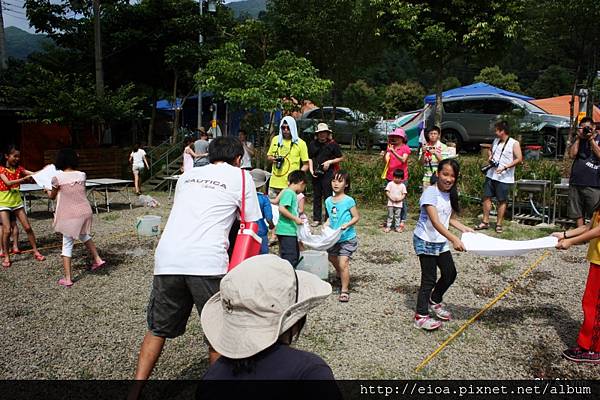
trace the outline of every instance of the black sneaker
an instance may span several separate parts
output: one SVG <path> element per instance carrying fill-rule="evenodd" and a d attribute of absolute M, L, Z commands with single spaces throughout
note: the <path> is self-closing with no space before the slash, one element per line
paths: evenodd
<path fill-rule="evenodd" d="M 600 352 L 593 352 L 589 351 L 577 346 L 563 351 L 563 357 L 571 361 L 579 363 L 585 363 L 600 364 Z"/>

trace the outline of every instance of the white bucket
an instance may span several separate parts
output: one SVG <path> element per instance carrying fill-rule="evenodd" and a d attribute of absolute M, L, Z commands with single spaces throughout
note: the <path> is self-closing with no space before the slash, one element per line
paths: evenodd
<path fill-rule="evenodd" d="M 144 215 L 144 216 L 137 218 L 136 229 L 138 235 L 147 236 L 158 236 L 160 233 L 160 229 L 161 217 L 153 215 Z"/>
<path fill-rule="evenodd" d="M 328 278 L 329 270 L 329 264 L 327 252 L 323 251 L 307 250 L 300 253 L 302 260 L 297 267 L 297 269 L 312 273 L 316 275 L 320 278 L 325 280 Z"/>

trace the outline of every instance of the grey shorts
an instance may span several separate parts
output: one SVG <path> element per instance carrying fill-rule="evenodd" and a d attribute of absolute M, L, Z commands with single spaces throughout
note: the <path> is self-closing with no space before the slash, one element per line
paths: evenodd
<path fill-rule="evenodd" d="M 511 187 L 511 184 L 497 181 L 490 178 L 486 176 L 484 184 L 484 192 L 483 196 L 486 198 L 490 198 L 495 197 L 498 202 L 504 202 L 508 201 Z"/>
<path fill-rule="evenodd" d="M 224 275 L 206 276 L 168 275 L 155 275 L 147 311 L 147 317 L 148 329 L 157 337 L 174 338 L 180 336 L 185 332 L 188 319 L 191 313 L 193 305 L 195 305 L 199 315 L 208 299 L 220 290 L 220 281 Z"/>
<path fill-rule="evenodd" d="M 588 187 L 585 186 L 569 185 L 568 206 L 568 217 L 572 219 L 576 219 L 584 217 L 591 217 L 592 213 L 596 210 L 600 202 L 600 188 Z"/>
<path fill-rule="evenodd" d="M 327 250 L 328 254 L 332 256 L 346 256 L 352 259 L 352 256 L 356 251 L 358 247 L 358 241 L 356 237 L 346 241 L 338 242 L 332 247 Z"/>

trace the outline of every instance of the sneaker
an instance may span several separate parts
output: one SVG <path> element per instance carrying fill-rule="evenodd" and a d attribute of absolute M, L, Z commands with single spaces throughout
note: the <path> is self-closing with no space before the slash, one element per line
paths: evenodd
<path fill-rule="evenodd" d="M 571 361 L 579 363 L 585 363 L 600 364 L 600 352 L 593 352 L 589 351 L 577 346 L 563 351 L 563 357 Z"/>
<path fill-rule="evenodd" d="M 434 303 L 430 302 L 428 309 L 429 309 L 430 314 L 432 314 L 439 319 L 443 321 L 450 321 L 452 317 L 452 314 L 446 309 L 446 305 L 443 303 Z"/>
<path fill-rule="evenodd" d="M 421 329 L 425 330 L 430 331 L 437 329 L 442 326 L 442 322 L 435 319 L 427 315 L 423 315 L 415 314 L 414 326 Z"/>

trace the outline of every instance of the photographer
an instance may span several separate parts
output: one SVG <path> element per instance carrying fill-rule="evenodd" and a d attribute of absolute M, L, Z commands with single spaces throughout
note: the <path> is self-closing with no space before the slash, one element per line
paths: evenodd
<path fill-rule="evenodd" d="M 437 126 L 433 126 L 426 131 L 425 136 L 426 143 L 421 147 L 419 149 L 419 158 L 424 166 L 424 174 L 422 182 L 423 188 L 425 188 L 433 184 L 437 181 L 437 167 L 440 161 L 441 161 L 448 156 L 448 150 L 446 145 L 439 140 L 441 136 L 441 129 Z"/>
<path fill-rule="evenodd" d="M 322 203 L 332 192 L 331 182 L 335 171 L 338 165 L 343 159 L 340 146 L 331 137 L 331 131 L 326 123 L 319 123 L 315 132 L 316 137 L 310 143 L 308 148 L 309 158 L 309 169 L 312 176 L 313 198 L 313 219 L 312 226 L 318 226 L 322 220 Z"/>
<path fill-rule="evenodd" d="M 594 130 L 594 123 L 591 117 L 584 117 L 580 122 L 574 140 L 569 149 L 569 157 L 574 160 L 572 165 L 569 183 L 569 197 L 568 214 L 569 218 L 576 220 L 578 226 L 583 226 L 585 217 L 589 217 L 600 201 L 600 177 L 599 173 L 600 163 L 600 136 L 599 132 Z"/>
<path fill-rule="evenodd" d="M 296 122 L 292 116 L 285 116 L 280 123 L 279 134 L 273 137 L 267 155 L 268 161 L 272 162 L 272 175 L 270 179 L 268 195 L 270 199 L 275 199 L 281 190 L 288 186 L 288 175 L 293 171 L 298 170 L 307 171 L 309 168 L 309 161 L 307 145 L 298 135 Z"/>
<path fill-rule="evenodd" d="M 497 138 L 494 140 L 490 149 L 488 159 L 488 164 L 481 169 L 486 176 L 484 185 L 483 212 L 482 222 L 473 229 L 478 230 L 489 229 L 489 217 L 492 205 L 491 200 L 494 196 L 498 203 L 496 230 L 497 233 L 502 233 L 504 229 L 502 225 L 507 206 L 508 199 L 511 187 L 514 182 L 515 167 L 522 162 L 523 158 L 519 142 L 514 139 L 509 137 L 509 127 L 507 121 L 500 121 L 495 124 L 495 133 Z"/>

